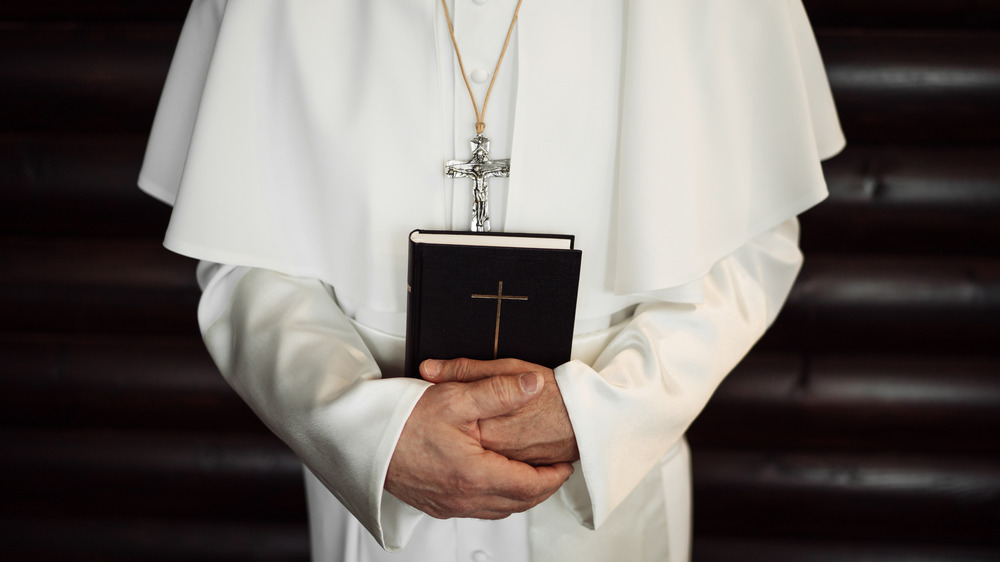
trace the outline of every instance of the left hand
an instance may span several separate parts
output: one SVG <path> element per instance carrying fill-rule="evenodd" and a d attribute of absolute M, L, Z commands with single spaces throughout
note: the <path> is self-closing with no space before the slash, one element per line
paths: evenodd
<path fill-rule="evenodd" d="M 505 359 L 482 361 L 461 358 L 450 360 L 426 360 L 420 366 L 421 377 L 432 383 L 457 382 L 471 382 L 493 376 L 518 375 L 528 372 L 536 372 L 545 379 L 540 395 L 524 406 L 501 416 L 479 420 L 482 446 L 508 458 L 536 466 L 575 461 L 579 459 L 579 453 L 573 429 L 552 370 L 542 366 L 515 359 Z"/>

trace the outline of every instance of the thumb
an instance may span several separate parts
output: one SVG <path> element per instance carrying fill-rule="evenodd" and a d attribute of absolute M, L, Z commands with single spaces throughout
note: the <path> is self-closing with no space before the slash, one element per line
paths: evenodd
<path fill-rule="evenodd" d="M 474 415 L 476 419 L 485 419 L 499 416 L 513 411 L 525 405 L 536 397 L 544 384 L 544 378 L 534 372 L 527 372 L 520 375 L 500 376 L 494 376 L 467 384 L 467 388 L 474 410 L 470 415 Z"/>

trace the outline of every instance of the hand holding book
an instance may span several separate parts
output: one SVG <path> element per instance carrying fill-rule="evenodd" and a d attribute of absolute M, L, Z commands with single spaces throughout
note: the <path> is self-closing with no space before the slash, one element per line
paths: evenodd
<path fill-rule="evenodd" d="M 436 518 L 471 517 L 482 519 L 498 519 L 533 507 L 553 494 L 574 471 L 569 463 L 560 463 L 533 467 L 484 448 L 481 442 L 481 421 L 518 411 L 539 396 L 549 386 L 542 377 L 534 373 L 521 376 L 497 376 L 467 383 L 443 382 L 429 387 L 421 397 L 404 426 L 389 465 L 384 488 L 399 499 Z"/>
<path fill-rule="evenodd" d="M 477 381 L 492 377 L 502 377 L 533 373 L 538 374 L 544 382 L 542 389 L 533 399 L 518 408 L 494 417 L 479 420 L 480 440 L 483 447 L 511 459 L 537 466 L 576 461 L 580 458 L 575 437 L 569 417 L 551 369 L 516 359 L 503 359 L 488 361 L 480 361 L 465 359 L 424 361 L 420 367 L 420 374 L 425 380 L 436 383 Z"/>
<path fill-rule="evenodd" d="M 552 369 L 570 359 L 581 253 L 574 249 L 571 235 L 523 235 L 414 231 L 410 237 L 406 355 L 406 374 L 436 383 L 425 391 L 405 425 L 392 458 L 385 484 L 386 490 L 407 503 L 435 517 L 472 517 L 494 519 L 527 509 L 551 495 L 572 473 L 571 463 L 579 457 L 575 436 Z"/>

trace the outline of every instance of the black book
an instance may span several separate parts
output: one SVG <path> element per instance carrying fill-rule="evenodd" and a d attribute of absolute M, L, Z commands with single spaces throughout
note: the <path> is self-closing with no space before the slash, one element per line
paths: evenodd
<path fill-rule="evenodd" d="M 410 234 L 405 376 L 419 377 L 418 365 L 427 358 L 448 359 L 463 357 L 475 359 L 515 358 L 553 368 L 570 360 L 582 252 L 573 248 L 574 236 L 561 235 L 454 232 L 417 230 Z"/>

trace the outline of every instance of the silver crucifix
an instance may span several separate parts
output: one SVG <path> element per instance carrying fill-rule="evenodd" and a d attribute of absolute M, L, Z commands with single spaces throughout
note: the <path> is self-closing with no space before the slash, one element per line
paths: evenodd
<path fill-rule="evenodd" d="M 446 177 L 457 178 L 467 177 L 473 179 L 474 185 L 474 195 L 473 214 L 471 222 L 471 230 L 478 232 L 490 232 L 490 226 L 488 202 L 488 179 L 492 177 L 509 177 L 510 159 L 494 160 L 489 160 L 489 139 L 480 134 L 470 141 L 472 156 L 468 161 L 453 160 L 446 163 L 445 168 Z"/>

